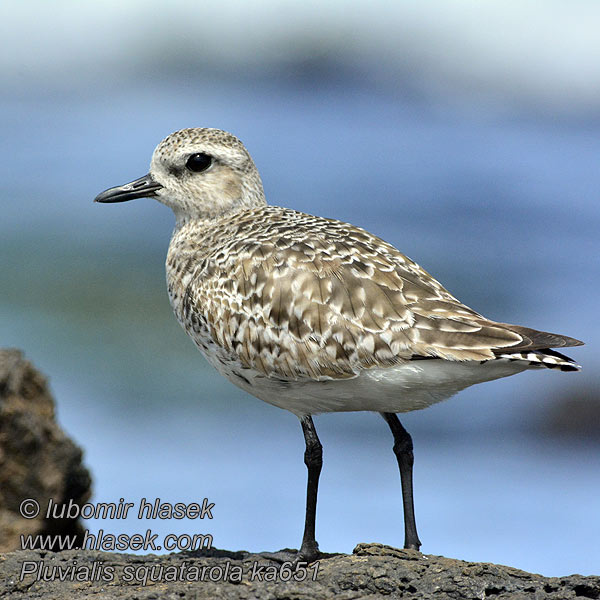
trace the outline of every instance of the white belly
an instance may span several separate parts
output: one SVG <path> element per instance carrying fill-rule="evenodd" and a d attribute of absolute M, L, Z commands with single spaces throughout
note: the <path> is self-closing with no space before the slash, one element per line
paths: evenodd
<path fill-rule="evenodd" d="M 388 412 L 406 412 L 422 409 L 448 398 L 471 385 L 500 378 L 521 372 L 532 367 L 524 361 L 495 360 L 481 363 L 475 361 L 457 362 L 438 359 L 412 361 L 406 364 L 392 368 L 364 370 L 354 379 L 316 381 L 312 380 L 286 381 L 266 377 L 249 369 L 239 369 L 232 365 L 217 361 L 209 361 L 226 377 L 235 384 L 261 400 L 292 412 L 298 416 L 326 412 L 365 411 Z"/>
<path fill-rule="evenodd" d="M 414 360 L 395 367 L 364 369 L 356 377 L 349 379 L 316 381 L 308 378 L 294 381 L 268 377 L 254 370 L 243 367 L 238 357 L 222 348 L 212 340 L 203 321 L 199 319 L 193 328 L 183 320 L 178 310 L 180 299 L 170 298 L 179 320 L 211 365 L 234 384 L 263 401 L 290 411 L 298 416 L 328 412 L 367 411 L 386 412 L 406 412 L 422 409 L 448 398 L 471 385 L 512 375 L 533 367 L 528 361 L 497 359 L 485 362 L 473 361 L 451 361 L 439 359 Z"/>

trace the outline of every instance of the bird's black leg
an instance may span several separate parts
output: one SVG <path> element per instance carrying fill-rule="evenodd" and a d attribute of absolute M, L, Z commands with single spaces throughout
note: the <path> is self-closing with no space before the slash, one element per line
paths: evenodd
<path fill-rule="evenodd" d="M 301 560 L 311 561 L 317 558 L 319 554 L 319 549 L 315 537 L 316 511 L 319 476 L 322 468 L 322 446 L 316 432 L 311 416 L 309 415 L 301 418 L 301 424 L 305 440 L 306 447 L 304 455 L 304 461 L 308 469 L 307 492 L 305 524 L 304 532 L 301 547 L 299 553 Z"/>
<path fill-rule="evenodd" d="M 311 562 L 319 557 L 319 549 L 315 537 L 316 511 L 318 484 L 320 474 L 322 467 L 322 446 L 317 435 L 312 419 L 310 415 L 301 418 L 301 424 L 304 435 L 306 447 L 304 455 L 304 461 L 308 470 L 307 493 L 305 523 L 301 549 L 297 552 L 286 549 L 273 553 L 265 552 L 260 553 L 264 557 L 281 563 L 289 561 L 296 564 L 300 562 Z"/>
<path fill-rule="evenodd" d="M 414 460 L 412 438 L 400 422 L 396 414 L 392 413 L 381 413 L 391 429 L 394 439 L 393 451 L 396 456 L 400 472 L 404 515 L 405 535 L 404 548 L 419 550 L 421 543 L 418 537 L 414 512 L 413 489 L 412 475 Z"/>

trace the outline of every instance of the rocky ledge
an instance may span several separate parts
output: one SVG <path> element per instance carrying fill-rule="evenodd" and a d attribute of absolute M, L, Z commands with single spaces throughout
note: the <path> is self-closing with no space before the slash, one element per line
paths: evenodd
<path fill-rule="evenodd" d="M 432 599 L 543 599 L 600 598 L 600 577 L 575 575 L 549 578 L 500 565 L 467 562 L 374 544 L 359 544 L 351 555 L 329 555 L 310 565 L 292 570 L 289 564 L 278 564 L 259 555 L 211 549 L 200 554 L 182 553 L 160 556 L 104 553 L 89 551 L 66 551 L 59 553 L 36 551 L 18 551 L 0 555 L 0 598 L 22 599 L 129 600 L 253 599 L 270 600 L 407 598 Z"/>
<path fill-rule="evenodd" d="M 196 553 L 181 553 L 161 556 L 106 553 L 93 551 L 71 550 L 58 553 L 36 550 L 19 550 L 21 534 L 82 537 L 83 529 L 76 519 L 46 519 L 42 516 L 23 519 L 23 499 L 33 500 L 39 505 L 72 503 L 81 507 L 90 497 L 90 476 L 82 461 L 82 452 L 56 424 L 54 402 L 44 377 L 16 350 L 0 350 L 0 553 L 0 599 L 58 599 L 130 600 L 255 599 L 276 600 L 410 598 L 429 599 L 546 599 L 567 600 L 573 598 L 600 599 L 600 577 L 574 575 L 556 578 L 547 578 L 508 567 L 484 563 L 472 563 L 374 544 L 359 544 L 352 555 L 327 555 L 315 563 L 292 569 L 290 564 L 278 564 L 260 555 L 211 549 Z"/>

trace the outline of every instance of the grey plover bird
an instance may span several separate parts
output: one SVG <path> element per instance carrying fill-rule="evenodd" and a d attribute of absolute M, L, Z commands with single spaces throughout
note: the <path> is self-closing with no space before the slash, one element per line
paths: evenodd
<path fill-rule="evenodd" d="M 405 531 L 404 548 L 420 549 L 414 514 L 412 481 L 413 441 L 395 414 L 425 408 L 469 386 L 539 367 L 573 372 L 581 368 L 569 358 L 552 349 L 583 344 L 573 338 L 489 320 L 457 300 L 427 272 L 387 242 L 353 225 L 267 204 L 258 171 L 243 144 L 231 134 L 217 129 L 195 128 L 174 132 L 160 143 L 153 154 L 149 174 L 130 183 L 104 191 L 94 199 L 98 202 L 120 202 L 145 197 L 155 198 L 172 209 L 177 219 L 166 262 L 169 297 L 177 319 L 210 363 L 231 382 L 264 401 L 294 413 L 300 420 L 306 445 L 304 458 L 308 471 L 305 529 L 297 560 L 314 560 L 319 553 L 315 530 L 318 481 L 322 465 L 322 449 L 311 414 L 342 411 L 377 411 L 391 428 L 401 481 Z"/>

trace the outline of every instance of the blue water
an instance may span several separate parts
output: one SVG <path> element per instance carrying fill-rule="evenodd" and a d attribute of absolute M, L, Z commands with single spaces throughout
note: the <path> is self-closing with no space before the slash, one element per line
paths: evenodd
<path fill-rule="evenodd" d="M 142 497 L 191 502 L 207 497 L 217 505 L 211 522 L 156 521 L 150 528 L 163 535 L 170 531 L 211 533 L 218 548 L 265 550 L 300 544 L 305 480 L 302 433 L 294 416 L 259 402 L 220 379 L 206 364 L 174 320 L 166 296 L 163 261 L 174 219 L 167 209 L 147 200 L 115 206 L 97 206 L 90 201 L 100 190 L 144 175 L 155 143 L 173 130 L 187 125 L 228 128 L 244 140 L 260 168 L 269 202 L 354 222 L 392 242 L 434 274 L 463 301 L 491 317 L 583 338 L 589 345 L 571 352 L 584 366 L 582 374 L 532 373 L 472 388 L 443 404 L 402 418 L 416 442 L 416 510 L 423 552 L 471 560 L 498 562 L 549 575 L 599 572 L 600 445 L 589 440 L 550 438 L 532 434 L 561 396 L 577 395 L 581 388 L 597 389 L 599 325 L 596 317 L 600 275 L 599 249 L 600 121 L 557 120 L 532 114 L 499 115 L 472 107 L 460 111 L 408 100 L 388 90 L 363 86 L 355 81 L 326 83 L 186 79 L 89 90 L 41 90 L 0 97 L 0 197 L 2 201 L 0 228 L 3 275 L 0 309 L 2 345 L 20 347 L 48 375 L 57 400 L 59 421 L 86 452 L 86 461 L 94 475 L 94 501 L 139 501 Z M 357 542 L 374 541 L 400 546 L 403 540 L 398 476 L 387 428 L 378 416 L 358 414 L 319 416 L 315 422 L 324 446 L 325 460 L 319 499 L 318 536 L 322 550 L 350 552 Z M 147 522 L 89 522 L 90 530 L 131 533 L 148 528 Z"/>

